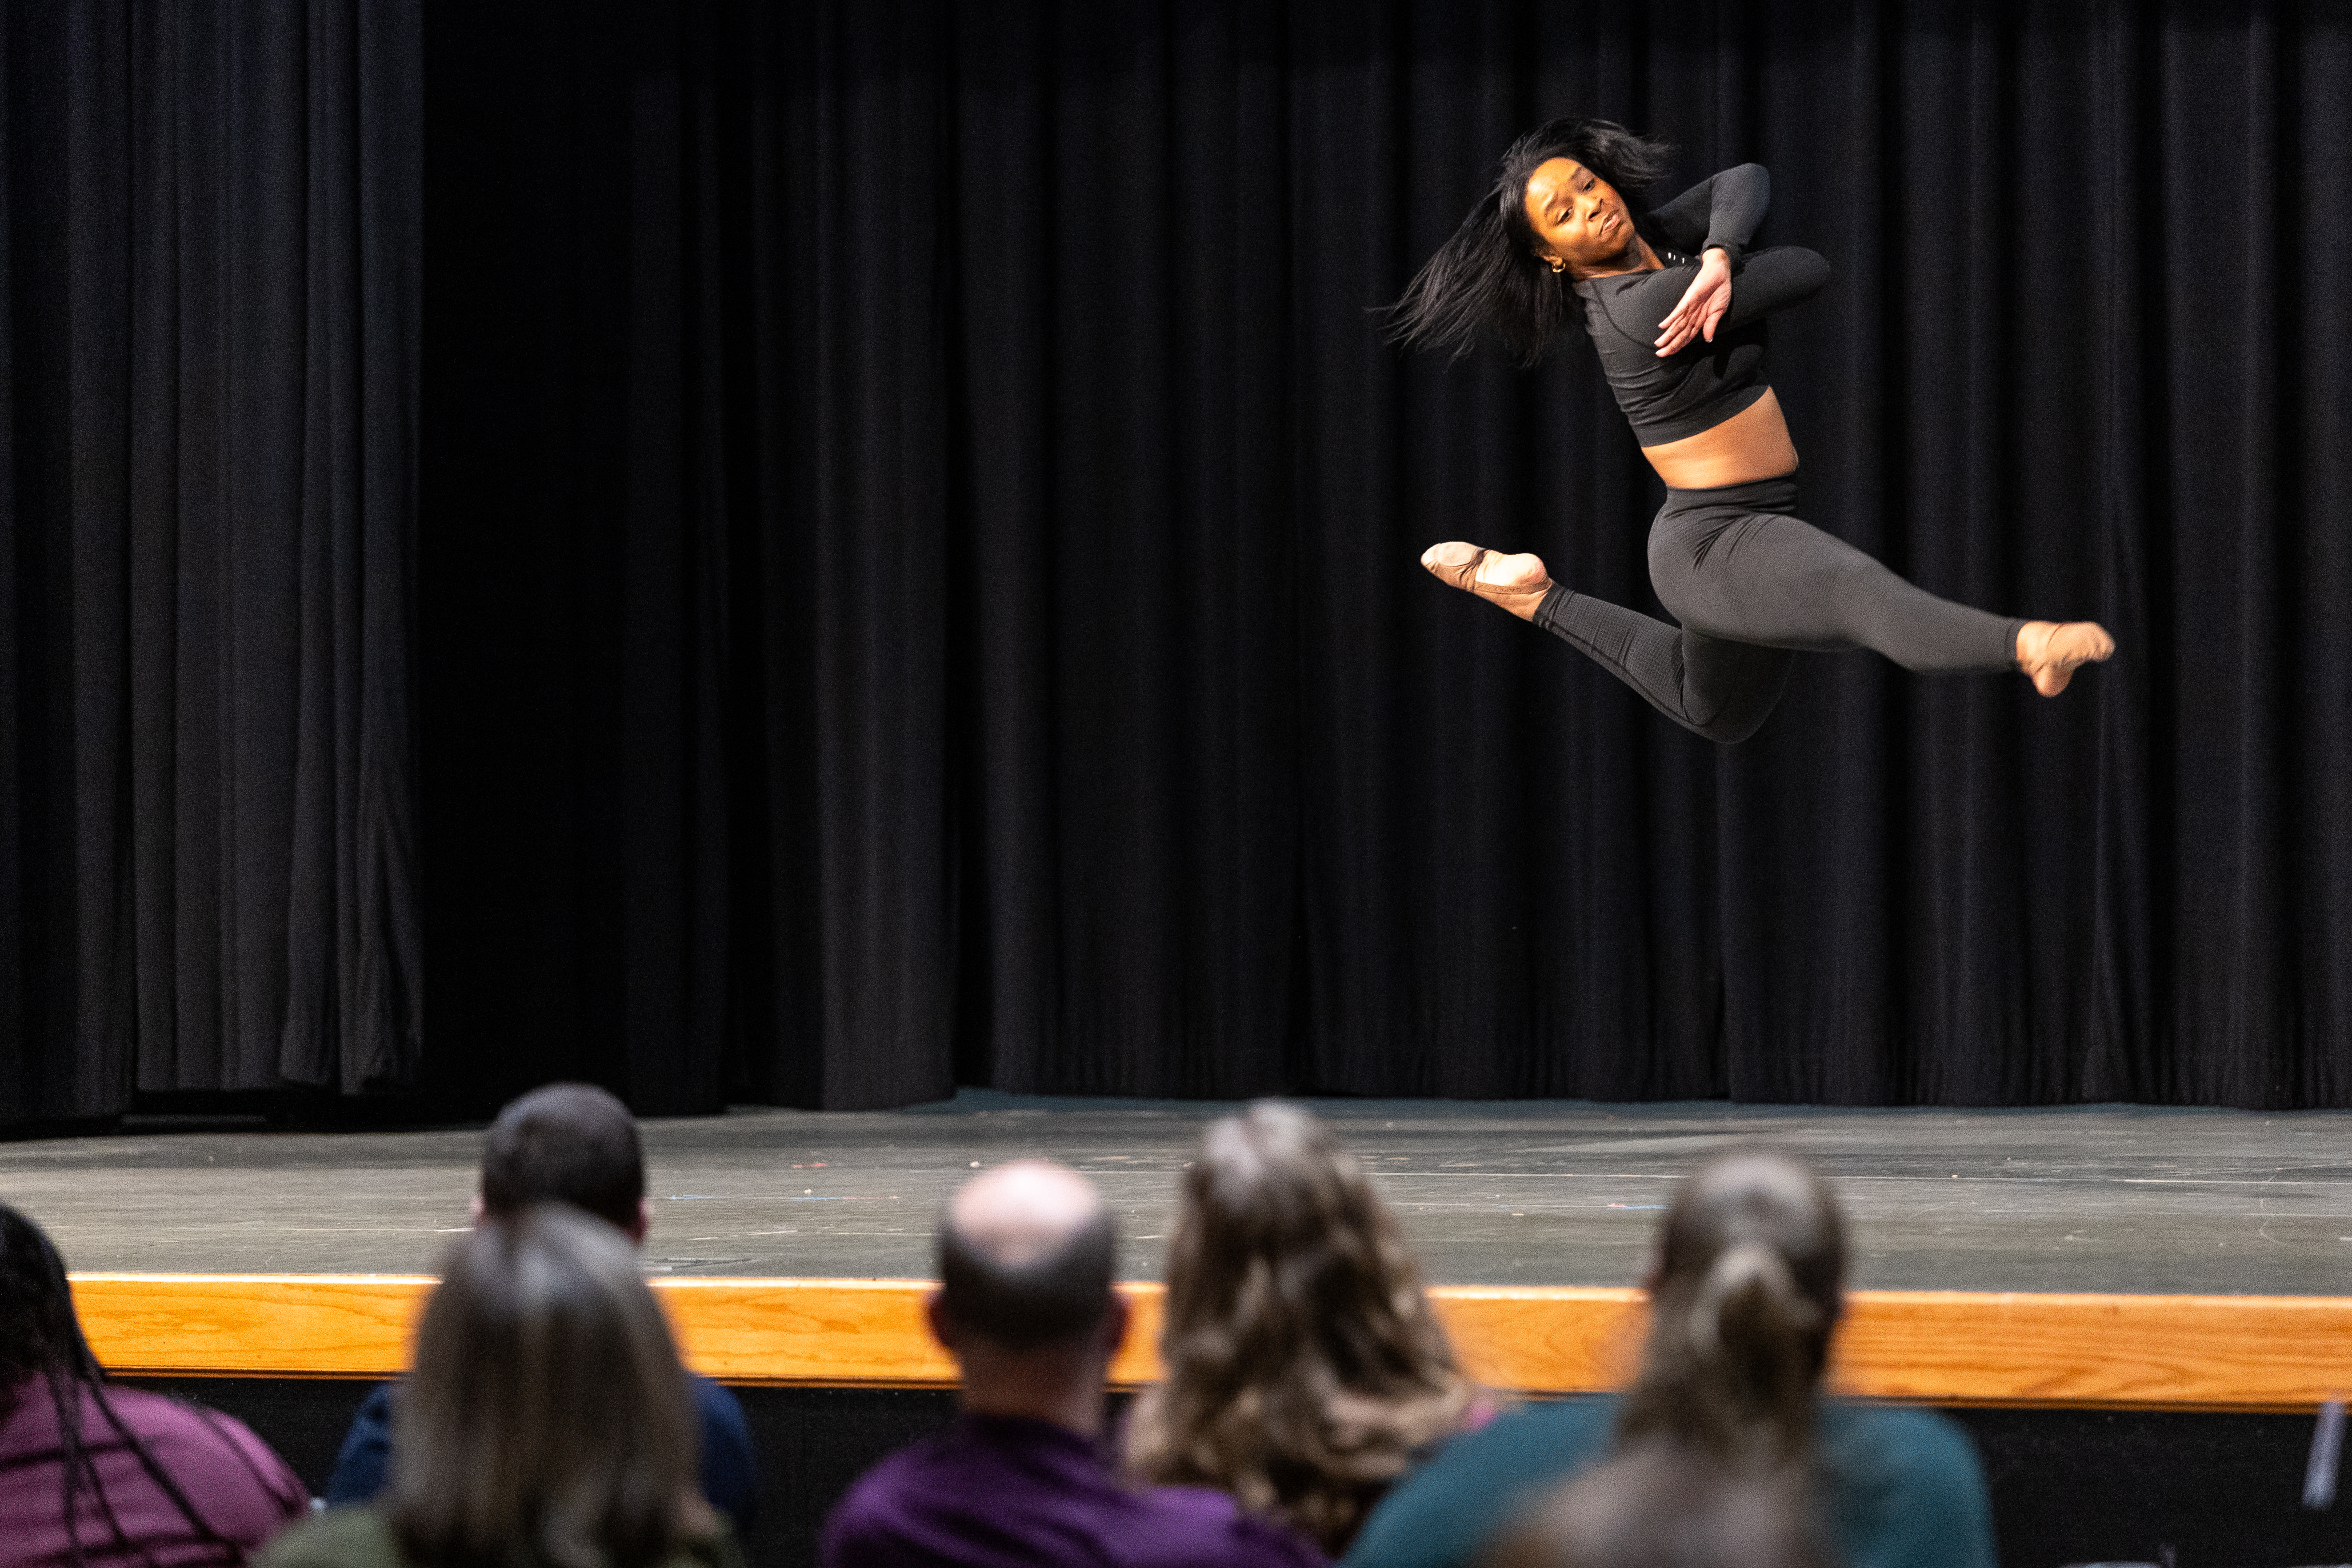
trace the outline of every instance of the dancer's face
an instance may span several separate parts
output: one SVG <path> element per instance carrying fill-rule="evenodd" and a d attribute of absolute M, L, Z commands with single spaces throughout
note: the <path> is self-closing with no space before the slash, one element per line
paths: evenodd
<path fill-rule="evenodd" d="M 1563 262 L 1573 277 L 1625 269 L 1637 241 L 1632 216 L 1614 187 L 1576 161 L 1560 156 L 1540 163 L 1528 179 L 1523 199 L 1528 221 L 1538 238 L 1544 260 Z"/>

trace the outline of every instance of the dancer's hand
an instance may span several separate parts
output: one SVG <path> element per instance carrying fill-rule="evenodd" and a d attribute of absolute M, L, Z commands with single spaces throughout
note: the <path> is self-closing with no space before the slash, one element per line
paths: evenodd
<path fill-rule="evenodd" d="M 1697 275 L 1675 310 L 1660 323 L 1661 334 L 1656 341 L 1658 357 L 1667 357 L 1680 351 L 1699 335 L 1712 342 L 1717 327 L 1731 302 L 1732 277 L 1727 253 L 1719 247 L 1706 250 Z"/>

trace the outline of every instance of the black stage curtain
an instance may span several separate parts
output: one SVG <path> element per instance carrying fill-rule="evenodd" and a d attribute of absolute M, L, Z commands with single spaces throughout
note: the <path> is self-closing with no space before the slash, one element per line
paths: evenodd
<path fill-rule="evenodd" d="M 416 861 L 413 623 L 421 32 L 415 0 L 45 0 L 0 14 L 0 1121 L 107 1116 L 141 1090 L 356 1089 L 413 1076 L 420 1049 L 422 929 Z"/>
<path fill-rule="evenodd" d="M 916 1101 L 964 1083 L 1073 1093 L 1675 1097 L 1863 1103 L 2352 1103 L 2352 35 L 2335 8 L 2122 1 L 2083 6 L 1308 0 L 1171 5 L 855 0 L 780 6 L 541 0 L 429 16 L 424 532 L 429 934 L 446 1081 L 487 1095 L 559 1070 L 604 1078 L 648 1110 L 709 1108 L 731 1094 L 843 1108 Z M 1580 344 L 1539 372 L 1400 359 L 1372 317 L 1471 204 L 1514 132 L 1569 110 L 1612 116 L 1675 141 L 1685 180 L 1750 158 L 1774 172 L 1769 239 L 1822 250 L 1838 281 L 1777 328 L 1775 379 L 1803 454 L 1805 513 L 1938 592 L 2016 614 L 2104 619 L 2124 651 L 2053 702 L 2012 678 L 1916 679 L 1865 654 L 1806 658 L 1762 735 L 1720 750 L 1674 729 L 1569 648 L 1423 576 L 1418 552 L 1447 536 L 1539 551 L 1566 582 L 1653 611 L 1643 542 L 1658 494 Z"/>

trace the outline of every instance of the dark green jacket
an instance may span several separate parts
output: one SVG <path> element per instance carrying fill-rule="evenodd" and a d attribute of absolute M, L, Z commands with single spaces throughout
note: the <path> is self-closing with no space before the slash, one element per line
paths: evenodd
<path fill-rule="evenodd" d="M 257 1568 L 422 1568 L 402 1553 L 383 1515 L 373 1507 L 335 1509 L 317 1515 L 280 1534 L 253 1560 Z M 717 1536 L 688 1543 L 666 1560 L 660 1568 L 744 1568 L 743 1559 L 731 1535 L 722 1530 Z"/>

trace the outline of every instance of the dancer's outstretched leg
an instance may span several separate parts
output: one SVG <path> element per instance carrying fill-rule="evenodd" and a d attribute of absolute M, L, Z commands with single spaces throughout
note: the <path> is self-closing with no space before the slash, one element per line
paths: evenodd
<path fill-rule="evenodd" d="M 1717 637 L 1780 647 L 1823 650 L 1866 647 L 1915 671 L 2020 669 L 2045 697 L 2063 691 L 2080 665 L 2111 658 L 2115 640 L 2094 622 L 2053 623 L 1996 616 L 1928 594 L 1855 548 L 1790 514 L 1796 487 L 1786 478 L 1710 490 L 1671 490 L 1649 536 L 1652 584 L 1666 607 L 1686 626 Z"/>
<path fill-rule="evenodd" d="M 1706 739 L 1730 744 L 1748 738 L 1761 724 L 1780 698 L 1792 658 L 1788 652 L 1708 637 L 1568 589 L 1550 581 L 1540 559 L 1531 554 L 1502 555 L 1463 542 L 1448 542 L 1425 552 L 1422 563 L 1442 580 L 1487 599 L 1563 639 L 1593 658 L 1668 718 Z"/>

